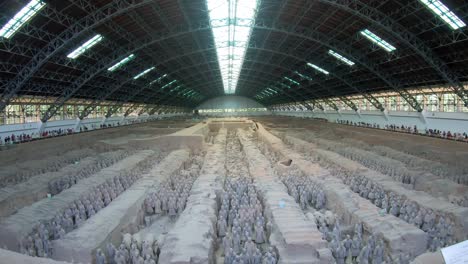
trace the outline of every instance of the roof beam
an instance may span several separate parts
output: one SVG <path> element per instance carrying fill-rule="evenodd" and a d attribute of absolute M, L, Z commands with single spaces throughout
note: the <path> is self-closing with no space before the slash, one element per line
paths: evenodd
<path fill-rule="evenodd" d="M 359 0 L 344 0 L 340 1 L 328 0 L 317 0 L 319 1 L 333 6 L 353 14 L 385 30 L 418 54 L 435 70 L 439 73 L 442 78 L 448 83 L 456 94 L 463 100 L 464 104 L 468 107 L 468 92 L 460 81 L 458 77 L 438 56 L 415 35 L 405 27 L 400 24 L 387 15 Z"/>
<path fill-rule="evenodd" d="M 55 55 L 64 48 L 83 36 L 96 27 L 106 22 L 135 8 L 143 6 L 152 2 L 151 0 L 115 0 L 99 9 L 95 12 L 81 19 L 69 27 L 52 41 L 36 55 L 10 83 L 1 88 L 3 92 L 0 99 L 0 112 L 4 109 L 9 102 L 21 88 L 51 57 Z"/>

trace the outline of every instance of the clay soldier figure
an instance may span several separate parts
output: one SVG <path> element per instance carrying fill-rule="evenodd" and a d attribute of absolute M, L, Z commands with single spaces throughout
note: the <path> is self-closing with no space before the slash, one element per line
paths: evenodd
<path fill-rule="evenodd" d="M 106 247 L 107 249 L 107 254 L 109 259 L 109 263 L 112 264 L 116 263 L 115 262 L 114 257 L 115 259 L 116 249 L 112 243 L 108 243 Z"/>
<path fill-rule="evenodd" d="M 435 216 L 432 210 L 429 209 L 428 213 L 425 215 L 424 219 L 424 223 L 422 229 L 427 232 L 429 230 L 434 226 L 435 218 Z"/>
<path fill-rule="evenodd" d="M 146 200 L 145 198 L 145 202 L 146 214 L 151 215 L 154 213 L 153 202 L 153 201 L 149 196 Z"/>
<path fill-rule="evenodd" d="M 174 197 L 171 197 L 169 200 L 168 204 L 169 210 L 169 216 L 174 220 L 177 215 L 176 210 L 176 202 Z"/>
<path fill-rule="evenodd" d="M 375 247 L 376 243 L 375 239 L 373 234 L 371 234 L 368 239 L 367 244 L 369 248 L 370 253 L 372 253 Z"/>
<path fill-rule="evenodd" d="M 324 190 L 320 190 L 317 195 L 316 209 L 317 208 L 319 210 L 325 207 L 325 195 L 323 191 Z"/>
<path fill-rule="evenodd" d="M 50 242 L 48 238 L 44 239 L 43 241 L 44 257 L 52 256 L 51 255 L 51 253 Z"/>
<path fill-rule="evenodd" d="M 382 244 L 381 240 L 376 246 L 373 252 L 373 256 L 372 263 L 375 264 L 379 264 L 383 263 L 384 255 L 384 249 L 382 245 Z"/>
<path fill-rule="evenodd" d="M 145 257 L 144 264 L 156 264 L 155 259 L 154 261 L 150 255 L 146 255 Z"/>
<path fill-rule="evenodd" d="M 361 241 L 360 237 L 355 235 L 353 238 L 351 246 L 351 252 L 352 262 L 355 263 L 356 263 L 357 258 L 359 255 L 361 248 Z"/>
<path fill-rule="evenodd" d="M 261 244 L 265 242 L 265 235 L 263 227 L 261 222 L 259 220 L 255 226 L 255 241 L 257 244 Z"/>
<path fill-rule="evenodd" d="M 36 233 L 36 234 L 34 238 L 34 242 L 35 248 L 37 252 L 37 256 L 39 257 L 43 257 L 44 255 L 43 243 L 41 237 L 40 239 L 39 234 Z"/>
<path fill-rule="evenodd" d="M 227 231 L 227 224 L 225 219 L 218 219 L 218 236 L 221 237 L 225 236 Z"/>
<path fill-rule="evenodd" d="M 435 237 L 432 241 L 432 243 L 430 245 L 430 251 L 433 252 L 437 251 L 440 246 L 440 242 L 438 237 Z"/>
<path fill-rule="evenodd" d="M 224 264 L 230 264 L 234 261 L 235 255 L 234 249 L 231 247 L 230 247 L 225 254 L 224 260 Z"/>
<path fill-rule="evenodd" d="M 245 243 L 245 247 L 247 255 L 252 258 L 253 258 L 254 255 L 257 248 L 255 244 L 251 239 L 252 238 L 248 238 L 247 242 Z"/>
<path fill-rule="evenodd" d="M 339 220 L 337 219 L 332 232 L 333 232 L 334 239 L 337 241 L 340 241 L 341 239 L 341 232 L 340 227 Z"/>
<path fill-rule="evenodd" d="M 102 252 L 101 249 L 97 249 L 96 254 L 96 264 L 106 264 L 106 261 L 105 256 Z"/>
<path fill-rule="evenodd" d="M 343 242 L 343 246 L 345 247 L 346 251 L 346 255 L 347 257 L 350 253 L 352 244 L 352 241 L 349 235 L 346 235 L 346 237 L 344 241 Z"/>
<path fill-rule="evenodd" d="M 265 259 L 265 264 L 276 264 L 276 258 L 269 252 L 268 252 Z"/>
<path fill-rule="evenodd" d="M 346 254 L 347 250 L 346 249 L 343 245 L 343 243 L 338 243 L 338 247 L 336 249 L 336 260 L 337 264 L 345 264 L 345 259 L 347 255 Z"/>
<path fill-rule="evenodd" d="M 325 222 L 322 222 L 321 226 L 320 226 L 319 230 L 322 234 L 322 238 L 323 240 L 327 240 L 329 231 L 327 226 L 326 226 Z"/>
<path fill-rule="evenodd" d="M 114 263 L 117 264 L 126 264 L 126 260 L 124 255 L 119 251 L 117 251 L 114 259 Z"/>
<path fill-rule="evenodd" d="M 161 203 L 161 199 L 157 197 L 154 200 L 154 210 L 155 214 L 161 214 L 162 212 L 162 207 L 161 209 L 162 204 Z"/>
<path fill-rule="evenodd" d="M 370 254 L 368 245 L 365 245 L 360 252 L 359 257 L 358 255 L 359 264 L 368 264 L 369 262 L 369 256 Z"/>
<path fill-rule="evenodd" d="M 358 236 L 358 237 L 362 239 L 363 226 L 362 223 L 357 223 L 355 226 L 354 230 L 354 234 Z"/>
<path fill-rule="evenodd" d="M 235 253 L 239 253 L 240 252 L 241 240 L 241 236 L 239 232 L 234 232 L 233 235 L 233 246 Z"/>

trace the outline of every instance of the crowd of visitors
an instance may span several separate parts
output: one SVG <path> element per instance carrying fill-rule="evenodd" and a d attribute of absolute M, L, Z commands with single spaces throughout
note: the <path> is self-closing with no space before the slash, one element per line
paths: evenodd
<path fill-rule="evenodd" d="M 29 134 L 25 133 L 17 134 L 12 133 L 11 135 L 5 136 L 2 138 L 0 135 L 0 146 L 4 145 L 15 144 L 23 143 L 42 138 L 47 138 L 68 135 L 75 133 L 74 129 L 70 128 L 66 129 L 59 128 L 61 129 L 46 130 L 39 134 L 34 132 Z M 119 122 L 116 124 L 102 124 L 99 126 L 101 129 L 106 128 L 110 128 L 116 126 L 120 126 Z M 91 130 L 86 126 L 82 126 L 79 128 L 79 132 L 85 132 Z M 92 130 L 97 128 L 92 124 Z"/>
<path fill-rule="evenodd" d="M 335 123 L 346 125 L 369 128 L 380 129 L 404 133 L 417 134 L 419 135 L 435 137 L 452 140 L 468 142 L 468 132 L 460 133 L 453 133 L 450 131 L 443 131 L 436 129 L 426 129 L 422 131 L 419 130 L 416 125 L 412 126 L 396 125 L 394 124 L 386 125 L 382 127 L 378 124 L 374 123 L 358 122 L 354 122 L 347 120 L 343 120 L 337 119 Z"/>
<path fill-rule="evenodd" d="M 29 134 L 23 133 L 18 135 L 14 134 L 14 133 L 8 136 L 3 137 L 3 139 L 0 135 L 0 145 L 2 145 L 15 144 L 28 142 L 39 138 L 45 138 L 61 136 L 70 134 L 74 133 L 74 129 L 55 129 L 53 130 L 48 130 L 43 132 L 39 135 L 38 133 L 33 133 Z"/>

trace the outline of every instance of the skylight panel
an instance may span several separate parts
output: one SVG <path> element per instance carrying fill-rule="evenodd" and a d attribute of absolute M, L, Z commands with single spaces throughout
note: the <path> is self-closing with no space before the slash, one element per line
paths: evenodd
<path fill-rule="evenodd" d="M 285 84 L 281 82 L 278 82 L 279 85 L 286 88 L 291 89 L 291 86 Z"/>
<path fill-rule="evenodd" d="M 251 28 L 254 24 L 257 11 L 258 0 L 233 0 L 229 1 L 223 0 L 207 0 L 207 6 L 209 11 L 210 21 L 213 33 L 215 46 L 216 46 L 219 65 L 221 72 L 225 94 L 231 94 L 235 93 L 239 76 L 241 71 L 251 32 Z"/>
<path fill-rule="evenodd" d="M 285 79 L 292 83 L 296 85 L 300 85 L 300 83 L 290 78 L 286 77 L 283 78 Z"/>
<path fill-rule="evenodd" d="M 446 23 L 454 30 L 456 30 L 460 28 L 467 26 L 466 25 L 459 17 L 440 1 L 438 0 L 419 0 L 434 13 Z"/>
<path fill-rule="evenodd" d="M 311 63 L 307 63 L 307 65 L 326 75 L 329 75 L 329 72 L 320 67 L 316 65 Z"/>
<path fill-rule="evenodd" d="M 397 49 L 393 46 L 392 45 L 381 38 L 379 37 L 375 34 L 367 29 L 360 31 L 361 34 L 371 41 L 384 49 L 388 52 L 391 52 Z"/>
<path fill-rule="evenodd" d="M 112 72 L 116 70 L 121 67 L 135 58 L 135 56 L 136 55 L 132 54 L 128 56 L 117 63 L 109 68 L 108 67 L 108 71 L 110 71 Z"/>
<path fill-rule="evenodd" d="M 300 73 L 296 71 L 293 73 L 295 73 L 302 78 L 307 80 L 312 81 L 312 78 L 303 74 Z"/>
<path fill-rule="evenodd" d="M 168 87 L 178 81 L 176 80 L 174 80 L 170 82 L 161 87 L 161 90 L 166 88 L 167 87 Z"/>
<path fill-rule="evenodd" d="M 103 40 L 103 39 L 102 35 L 98 34 L 94 36 L 94 37 L 87 41 L 69 54 L 66 56 L 71 59 L 75 59 L 82 55 L 85 52 Z"/>
<path fill-rule="evenodd" d="M 0 37 L 6 38 L 10 38 L 26 23 L 35 15 L 47 4 L 40 0 L 32 0 L 23 8 L 11 19 L 0 29 Z"/>
<path fill-rule="evenodd" d="M 332 50 L 329 50 L 328 54 L 332 55 L 333 56 L 339 60 L 350 66 L 356 65 L 355 64 L 354 62 L 350 60 L 338 53 Z"/>
<path fill-rule="evenodd" d="M 161 81 L 163 78 L 167 77 L 167 74 L 165 74 L 160 77 L 150 82 L 150 85 L 153 85 L 151 84 Z"/>
<path fill-rule="evenodd" d="M 133 78 L 135 80 L 136 80 L 142 77 L 155 69 L 155 67 L 150 67 L 152 68 L 149 68 L 140 73 Z"/>
<path fill-rule="evenodd" d="M 275 90 L 270 88 L 267 88 L 267 90 L 275 94 L 279 93 L 278 92 L 278 91 Z"/>

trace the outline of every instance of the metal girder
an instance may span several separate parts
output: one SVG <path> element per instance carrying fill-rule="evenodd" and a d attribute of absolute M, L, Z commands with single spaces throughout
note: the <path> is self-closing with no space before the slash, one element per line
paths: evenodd
<path fill-rule="evenodd" d="M 397 14 L 400 17 L 406 17 L 412 15 L 416 12 L 424 10 L 428 15 L 427 17 L 409 25 L 407 29 L 413 32 L 425 32 L 438 29 L 438 28 L 447 27 L 447 25 L 445 22 L 432 12 L 426 9 L 420 2 L 416 1 L 409 1 L 394 9 L 390 10 L 387 15 L 390 16 Z M 446 34 L 438 38 L 439 42 L 448 44 L 453 43 L 455 39 L 460 41 L 464 41 L 468 39 L 468 35 L 462 31 L 451 32 L 451 34 Z M 468 14 L 468 5 L 465 0 L 465 3 L 454 10 L 458 13 L 463 14 Z"/>
<path fill-rule="evenodd" d="M 271 26 L 259 23 L 253 27 L 256 28 L 277 31 L 310 40 L 319 42 L 323 45 L 334 48 L 339 47 L 344 54 L 348 56 L 351 54 L 353 59 L 360 58 L 359 62 L 378 76 L 393 88 L 400 92 L 400 94 L 410 102 L 410 104 L 416 108 L 417 103 L 411 95 L 401 89 L 400 84 L 396 81 L 389 77 L 378 67 L 365 58 L 356 54 L 351 51 L 351 47 L 336 42 L 317 32 L 310 32 L 306 30 L 296 28 L 293 30 L 287 27 L 280 27 L 275 25 Z M 155 42 L 153 37 L 146 38 L 147 42 L 143 41 L 141 42 L 141 46 L 136 49 L 141 49 Z M 78 81 L 88 80 L 95 76 L 88 72 L 81 76 Z M 178 32 L 170 31 L 169 35 L 174 37 L 183 34 L 184 31 Z M 203 27 L 203 25 L 194 30 L 203 30 L 210 29 L 210 27 Z M 65 97 L 73 95 L 73 90 L 65 92 Z M 193 29 L 185 32 L 193 33 Z M 124 54 L 119 52 L 119 57 Z M 417 108 L 419 111 L 421 108 Z"/>
<path fill-rule="evenodd" d="M 177 3 L 181 11 L 185 21 L 190 28 L 193 28 L 193 26 L 191 22 L 188 14 L 186 10 L 185 6 L 182 2 L 182 0 L 177 0 Z M 192 32 L 192 38 L 195 42 L 197 49 L 200 50 L 202 49 L 202 45 L 197 35 Z M 204 61 L 207 62 L 208 60 L 205 53 L 203 51 L 202 56 Z M 205 5 L 207 11 L 208 9 L 207 4 L 205 0 Z M 221 92 L 223 92 L 223 87 L 221 87 Z M 219 71 L 219 73 L 221 77 L 221 73 Z M 213 78 L 213 75 L 210 76 Z"/>
<path fill-rule="evenodd" d="M 359 93 L 363 94 L 363 92 L 361 91 L 351 83 L 345 80 L 344 78 L 337 75 L 339 80 L 343 81 L 344 83 Z M 179 68 L 175 71 L 169 73 L 169 75 L 176 73 L 185 69 L 188 69 L 202 65 L 204 64 L 202 62 L 201 64 L 191 65 L 186 67 L 180 68 Z M 341 97 L 339 97 L 343 102 L 349 106 L 354 110 L 357 111 L 357 107 L 350 101 L 345 98 Z M 315 80 L 314 82 L 322 87 L 324 87 L 328 90 L 333 94 L 335 94 L 336 93 L 327 87 L 329 86 L 324 85 L 320 82 Z M 285 53 L 280 53 L 272 50 L 255 48 L 256 47 L 251 47 L 251 49 L 257 49 L 270 52 L 273 53 L 275 52 L 287 56 L 291 56 Z M 269 64 L 270 65 L 290 71 L 292 70 L 284 67 L 279 65 Z M 195 51 L 196 52 L 204 52 L 211 49 L 215 49 L 216 48 L 212 48 L 208 49 Z M 186 54 L 182 54 L 179 56 L 186 56 Z M 217 64 L 217 59 L 216 61 L 208 62 L 209 63 L 216 62 Z M 249 59 L 245 59 L 245 61 L 250 61 Z M 167 62 L 169 61 L 164 61 L 163 64 Z M 374 102 L 377 101 L 374 97 Z M 379 109 L 375 103 L 374 107 L 375 106 Z M 370 98 L 373 96 L 366 96 Z M 372 102 L 371 100 L 368 101 Z M 298 58 L 298 56 L 295 57 Z M 260 62 L 255 62 L 258 63 Z M 138 90 L 137 93 L 139 92 Z"/>
<path fill-rule="evenodd" d="M 81 118 L 88 115 L 99 103 L 105 100 L 115 92 L 122 88 L 123 86 L 129 83 L 125 81 L 121 81 L 119 85 L 113 86 L 112 90 L 109 91 L 106 89 L 100 94 L 94 104 L 85 109 L 80 117 Z M 147 27 L 145 23 L 141 19 L 138 15 L 133 13 L 135 11 L 131 11 L 128 15 L 142 28 L 145 30 L 148 35 L 151 35 L 151 29 Z M 115 31 L 125 39 L 130 42 L 134 40 L 133 36 L 130 36 L 128 32 L 120 27 L 121 26 L 111 21 L 112 27 L 113 25 Z M 80 0 L 82 1 L 78 1 L 83 5 L 83 8 L 92 12 L 96 11 L 95 7 L 87 1 Z M 137 90 L 143 90 L 146 88 L 146 84 L 144 85 L 140 85 L 140 88 Z M 163 17 L 158 8 L 157 12 L 159 17 L 162 19 Z M 131 73 L 131 75 L 137 74 L 139 71 Z M 151 57 L 156 60 L 153 55 L 149 57 Z M 151 7 L 155 7 L 152 4 Z"/>
<path fill-rule="evenodd" d="M 142 89 L 137 90 L 136 92 L 132 94 L 123 101 L 121 102 L 116 103 L 109 111 L 108 114 L 110 116 L 113 114 L 126 103 L 133 99 L 144 90 L 147 88 L 151 87 L 152 84 L 148 84 L 147 86 L 143 86 Z M 161 91 L 162 91 L 160 88 L 169 83 L 170 82 L 166 83 L 157 89 L 153 90 L 154 94 L 156 94 Z M 151 101 L 152 97 L 150 96 L 149 96 L 145 98 L 149 99 L 147 100 L 150 101 Z"/>
<path fill-rule="evenodd" d="M 244 70 L 249 70 L 254 69 L 253 71 L 257 72 L 261 72 L 262 74 L 266 74 L 274 78 L 278 76 L 272 74 L 271 72 L 258 69 L 256 69 L 244 66 L 243 69 Z M 278 66 L 271 64 L 269 65 L 273 66 L 285 69 L 285 70 L 290 71 L 290 69 L 282 67 L 283 66 Z M 304 96 L 303 95 L 294 90 L 290 92 L 292 92 L 296 94 L 300 97 Z M 203 65 L 203 62 L 202 64 L 190 66 L 186 68 L 189 69 L 192 67 L 198 67 L 199 65 Z M 244 62 L 249 61 L 250 61 L 249 59 L 245 59 Z M 265 63 L 257 62 L 255 63 L 263 64 Z M 292 99 L 297 100 L 297 98 L 292 98 L 291 96 Z M 287 94 L 285 95 L 289 96 L 291 95 Z M 313 93 L 313 91 L 309 91 L 312 93 Z M 201 85 L 205 85 L 203 84 L 198 84 Z M 272 79 L 267 79 L 270 80 Z M 199 86 L 194 86 L 197 87 Z M 315 95 L 317 96 L 316 93 Z M 299 99 L 298 101 L 300 101 Z"/>
<path fill-rule="evenodd" d="M 418 54 L 434 69 L 441 75 L 454 91 L 463 101 L 466 106 L 468 106 L 468 92 L 458 78 L 442 60 L 437 55 L 432 52 L 431 48 L 427 47 L 419 38 L 406 28 L 380 11 L 358 0 L 342 0 L 338 1 L 334 0 L 318 0 L 351 13 L 376 25 L 384 29 L 412 49 Z"/>
<path fill-rule="evenodd" d="M 262 29 L 277 31 L 281 33 L 307 39 L 311 41 L 317 42 L 329 48 L 333 49 L 359 64 L 363 66 L 367 69 L 372 72 L 389 86 L 396 91 L 416 110 L 420 112 L 422 109 L 417 100 L 402 87 L 402 84 L 389 75 L 382 69 L 371 61 L 364 55 L 359 54 L 354 51 L 352 47 L 338 41 L 332 39 L 323 33 L 316 31 L 312 31 L 307 28 L 291 28 L 286 25 L 273 27 L 271 25 L 263 24 L 258 24 L 254 27 Z"/>
<path fill-rule="evenodd" d="M 267 25 L 260 25 L 258 24 L 254 27 L 257 28 L 268 30 L 278 31 L 285 34 L 291 34 L 297 37 L 303 38 L 314 41 L 318 42 L 333 49 L 337 50 L 346 56 L 350 57 L 362 65 L 381 79 L 388 85 L 392 88 L 397 91 L 418 111 L 422 110 L 417 102 L 412 95 L 411 95 L 404 90 L 399 83 L 390 76 L 385 73 L 376 65 L 363 56 L 356 53 L 352 51 L 352 48 L 335 41 L 331 40 L 324 35 L 318 32 L 310 32 L 306 29 L 303 31 L 290 32 L 285 28 L 274 28 Z M 140 49 L 148 45 L 152 44 L 152 42 L 148 43 L 142 42 Z M 375 100 L 369 100 L 375 103 Z M 376 103 L 376 108 L 378 105 Z"/>
<path fill-rule="evenodd" d="M 337 73 L 332 73 L 335 77 L 360 94 L 361 94 L 379 110 L 383 111 L 383 107 L 379 101 L 376 98 L 369 94 L 365 93 L 358 88 L 350 82 L 346 80 L 344 76 Z M 271 53 L 281 54 L 281 55 L 294 58 L 297 60 L 307 62 L 303 60 L 303 56 L 285 53 L 274 50 L 258 48 L 253 46 L 248 48 L 250 49 L 259 50 Z M 288 71 L 293 74 L 295 73 L 292 69 L 283 67 L 284 66 L 279 65 L 264 63 L 260 61 L 252 61 L 245 57 L 244 61 L 251 61 L 257 63 L 263 64 L 267 64 L 275 67 L 285 69 L 283 70 Z M 359 110 L 354 103 L 343 97 L 337 96 L 341 100 L 355 111 Z M 321 82 L 315 80 L 311 81 L 317 84 L 322 87 L 326 88 L 330 93 L 335 94 L 333 90 L 330 89 L 325 85 Z M 182 68 L 177 69 L 175 72 L 181 71 L 185 69 L 189 69 L 193 67 L 197 67 L 202 64 L 192 65 Z M 172 72 L 168 74 L 172 74 Z M 218 62 L 217 61 L 212 62 Z"/>
<path fill-rule="evenodd" d="M 165 104 L 166 99 L 170 97 L 170 95 L 166 95 L 166 96 L 162 98 L 155 102 L 155 104 L 156 106 L 147 112 L 150 114 L 150 115 L 154 113 L 154 109 L 161 106 L 163 104 Z M 185 88 L 183 89 L 176 94 L 178 94 L 182 93 L 181 92 L 189 90 L 188 88 Z M 151 100 L 155 97 L 151 97 L 151 98 L 148 99 Z"/>
<path fill-rule="evenodd" d="M 139 7 L 152 2 L 151 0 L 113 0 L 110 4 L 106 5 L 95 12 L 81 19 L 69 27 L 52 41 L 44 48 L 32 58 L 32 59 L 13 80 L 4 87 L 1 88 L 3 91 L 0 101 L 0 111 L 2 111 L 8 103 L 28 80 L 33 77 L 34 73 L 52 57 L 65 47 L 95 27 L 117 16 L 125 13 L 132 9 Z"/>
<path fill-rule="evenodd" d="M 110 89 L 102 89 L 96 98 L 94 98 L 91 105 L 86 107 L 82 113 L 79 117 L 81 119 L 89 115 L 98 104 L 108 98 L 108 96 L 112 94 L 119 89 L 125 85 L 136 85 L 145 86 L 141 80 L 133 80 L 133 76 L 134 76 L 148 67 L 141 67 L 141 65 L 138 69 L 134 70 L 130 73 L 125 73 L 117 77 L 118 81 L 110 85 Z"/>

